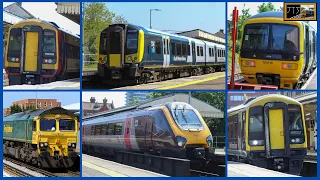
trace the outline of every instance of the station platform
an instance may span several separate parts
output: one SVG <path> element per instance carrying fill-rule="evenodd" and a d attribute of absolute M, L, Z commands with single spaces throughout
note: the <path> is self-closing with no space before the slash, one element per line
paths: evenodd
<path fill-rule="evenodd" d="M 317 152 L 313 151 L 308 151 L 305 159 L 307 161 L 315 161 L 316 163 L 317 159 Z"/>
<path fill-rule="evenodd" d="M 230 177 L 300 177 L 298 176 L 292 175 L 279 172 L 263 168 L 258 167 L 251 165 L 237 162 L 229 161 L 228 160 L 227 170 L 228 168 L 227 176 Z"/>
<path fill-rule="evenodd" d="M 307 89 L 305 90 L 316 90 L 317 88 L 317 69 L 315 69 L 308 80 L 307 81 L 302 87 L 301 89 L 303 90 Z"/>
<path fill-rule="evenodd" d="M 160 174 L 132 167 L 114 162 L 106 160 L 92 156 L 84 154 L 82 154 L 82 177 L 167 177 L 167 176 Z"/>
<path fill-rule="evenodd" d="M 62 90 L 67 89 L 77 90 L 80 89 L 80 79 L 78 78 L 74 78 L 76 79 L 71 79 L 62 81 L 58 81 L 45 84 L 29 85 L 20 85 L 4 86 L 3 89 L 5 90 L 9 89 L 14 90 L 34 90 L 56 89 Z"/>

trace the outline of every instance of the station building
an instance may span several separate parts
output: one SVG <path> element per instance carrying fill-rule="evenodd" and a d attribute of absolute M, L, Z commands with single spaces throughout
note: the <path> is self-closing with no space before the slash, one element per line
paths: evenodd
<path fill-rule="evenodd" d="M 198 39 L 212 42 L 220 44 L 225 45 L 226 41 L 225 38 L 225 34 L 223 29 L 221 29 L 217 32 L 213 34 L 200 29 L 196 29 L 194 30 L 187 31 L 176 33 L 179 35 L 188 37 Z"/>

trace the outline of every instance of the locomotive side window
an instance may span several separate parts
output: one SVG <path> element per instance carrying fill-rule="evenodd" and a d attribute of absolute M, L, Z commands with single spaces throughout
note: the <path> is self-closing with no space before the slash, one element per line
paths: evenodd
<path fill-rule="evenodd" d="M 75 131 L 75 121 L 73 120 L 64 119 L 60 119 L 59 124 L 59 130 L 62 131 Z"/>
<path fill-rule="evenodd" d="M 40 119 L 40 131 L 56 131 L 56 120 L 50 119 Z"/>
<path fill-rule="evenodd" d="M 177 56 L 181 56 L 182 55 L 181 46 L 183 46 L 179 43 L 176 45 L 177 49 Z"/>
<path fill-rule="evenodd" d="M 258 145 L 253 143 L 260 141 L 258 140 L 264 140 L 265 136 L 264 138 L 263 120 L 263 110 L 262 106 L 254 106 L 256 107 L 251 107 L 249 110 L 249 117 L 248 121 L 249 125 L 249 145 Z"/>
<path fill-rule="evenodd" d="M 107 37 L 107 33 L 101 33 L 100 42 L 100 54 L 102 54 L 106 55 L 107 53 L 107 44 L 108 40 Z"/>

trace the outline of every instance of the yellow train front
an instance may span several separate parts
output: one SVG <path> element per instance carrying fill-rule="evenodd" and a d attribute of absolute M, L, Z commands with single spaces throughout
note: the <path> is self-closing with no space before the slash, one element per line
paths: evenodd
<path fill-rule="evenodd" d="M 53 107 L 55 108 L 41 110 L 29 111 L 13 114 L 4 118 L 3 145 L 3 154 L 10 156 L 38 166 L 44 168 L 69 168 L 73 166 L 76 161 L 78 156 L 76 151 L 78 130 L 77 118 L 69 111 L 59 107 Z"/>
<path fill-rule="evenodd" d="M 24 20 L 10 27 L 4 57 L 4 66 L 9 79 L 9 85 L 32 84 L 41 84 L 61 80 L 76 78 L 80 76 L 80 38 L 65 31 L 52 22 L 48 22 L 40 20 Z"/>
<path fill-rule="evenodd" d="M 316 30 L 312 28 L 309 24 L 301 21 L 283 21 L 283 12 L 265 12 L 252 16 L 246 20 L 243 26 L 241 37 L 241 48 L 239 58 L 239 63 L 241 70 L 241 74 L 249 84 L 261 84 L 274 85 L 284 89 L 294 89 L 299 88 L 302 84 L 310 75 L 317 65 L 316 46 Z"/>
<path fill-rule="evenodd" d="M 282 172 L 299 175 L 307 152 L 307 141 L 306 130 L 303 107 L 300 103 L 293 99 L 286 96 L 278 95 L 267 95 L 248 100 L 246 103 L 228 110 L 228 143 L 229 141 L 228 154 L 229 160 L 238 161 Z"/>

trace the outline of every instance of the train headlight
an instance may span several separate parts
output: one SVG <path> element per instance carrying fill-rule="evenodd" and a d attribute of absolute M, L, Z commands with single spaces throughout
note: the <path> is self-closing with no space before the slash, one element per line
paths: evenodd
<path fill-rule="evenodd" d="M 255 61 L 249 60 L 248 61 L 244 61 L 243 65 L 249 67 L 255 67 Z"/>
<path fill-rule="evenodd" d="M 184 147 L 185 143 L 186 145 L 187 140 L 184 138 L 180 136 L 177 136 L 176 139 L 177 143 L 179 147 Z"/>
<path fill-rule="evenodd" d="M 40 143 L 40 147 L 43 148 L 44 147 L 44 143 Z"/>
<path fill-rule="evenodd" d="M 296 63 L 282 63 L 282 69 L 292 70 L 296 70 L 298 66 Z"/>
<path fill-rule="evenodd" d="M 48 143 L 46 142 L 43 144 L 46 146 L 48 146 Z"/>
<path fill-rule="evenodd" d="M 68 143 L 68 147 L 71 148 L 76 148 L 76 143 Z"/>
<path fill-rule="evenodd" d="M 8 61 L 13 62 L 20 62 L 20 59 L 17 57 L 8 57 Z"/>
<path fill-rule="evenodd" d="M 292 138 L 291 140 L 291 144 L 299 144 L 303 143 L 304 139 L 302 138 Z"/>
<path fill-rule="evenodd" d="M 249 145 L 252 146 L 260 146 L 264 145 L 265 141 L 264 143 L 264 140 L 249 140 Z"/>
<path fill-rule="evenodd" d="M 206 140 L 207 143 L 209 147 L 212 147 L 213 143 L 213 137 L 211 135 L 207 137 Z"/>

